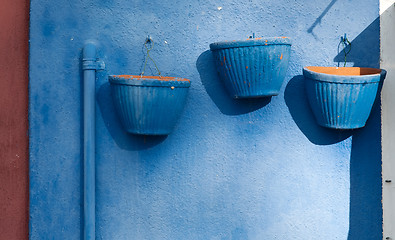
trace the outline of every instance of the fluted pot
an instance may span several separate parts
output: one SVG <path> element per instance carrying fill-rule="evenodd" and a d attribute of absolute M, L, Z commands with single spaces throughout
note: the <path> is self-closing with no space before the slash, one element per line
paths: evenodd
<path fill-rule="evenodd" d="M 385 79 L 386 71 L 382 69 L 351 67 L 318 67 L 310 66 L 303 69 L 303 73 L 305 80 L 306 93 L 308 97 L 310 105 L 312 109 L 318 124 L 325 127 L 337 129 L 354 129 L 364 127 L 369 116 L 374 102 L 378 93 L 380 81 Z"/>
<path fill-rule="evenodd" d="M 210 48 L 214 56 L 218 72 L 228 91 L 233 98 L 248 98 L 265 97 L 278 95 L 287 71 L 291 49 L 291 40 L 286 37 L 274 37 L 270 38 L 252 38 L 241 41 L 231 41 L 219 42 L 210 44 Z"/>
<path fill-rule="evenodd" d="M 142 76 L 128 75 L 113 75 L 109 77 L 114 105 L 122 124 L 127 132 L 135 134 L 150 135 L 167 135 L 171 133 L 184 107 L 190 82 L 188 79 L 171 77 Z"/>

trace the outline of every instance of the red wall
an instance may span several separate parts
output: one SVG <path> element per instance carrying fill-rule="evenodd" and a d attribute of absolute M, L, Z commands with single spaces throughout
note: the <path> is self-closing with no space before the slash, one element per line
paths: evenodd
<path fill-rule="evenodd" d="M 1 0 L 0 13 L 0 240 L 28 239 L 28 234 L 28 133 L 28 37 L 29 15 L 29 0 Z"/>

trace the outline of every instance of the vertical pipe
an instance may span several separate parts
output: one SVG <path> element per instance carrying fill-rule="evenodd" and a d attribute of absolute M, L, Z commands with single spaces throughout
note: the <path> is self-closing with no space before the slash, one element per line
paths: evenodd
<path fill-rule="evenodd" d="M 95 79 L 96 67 L 95 69 L 96 57 L 96 48 L 93 43 L 89 43 L 84 46 L 83 53 L 83 143 L 84 177 L 84 240 L 95 240 Z"/>

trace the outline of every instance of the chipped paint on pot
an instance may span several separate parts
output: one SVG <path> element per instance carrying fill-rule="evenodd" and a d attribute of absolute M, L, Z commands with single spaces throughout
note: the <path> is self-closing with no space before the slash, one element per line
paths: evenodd
<path fill-rule="evenodd" d="M 190 83 L 189 79 L 170 77 L 140 76 L 131 75 L 113 75 L 109 77 L 113 101 L 119 117 L 126 131 L 133 134 L 152 135 L 166 135 L 170 134 L 176 123 L 184 107 L 187 94 Z"/>
<path fill-rule="evenodd" d="M 380 79 L 385 79 L 386 71 L 381 69 L 352 67 L 318 67 L 310 66 L 303 69 L 303 74 L 305 78 L 305 85 L 310 105 L 312 109 L 318 124 L 325 127 L 339 129 L 354 129 L 364 127 L 369 116 L 378 92 Z"/>
<path fill-rule="evenodd" d="M 273 37 L 271 38 L 255 38 L 239 41 L 232 41 L 218 42 L 210 44 L 210 48 L 214 56 L 218 72 L 232 98 L 250 98 L 274 96 L 279 94 L 288 66 L 291 48 L 291 40 L 286 37 Z"/>

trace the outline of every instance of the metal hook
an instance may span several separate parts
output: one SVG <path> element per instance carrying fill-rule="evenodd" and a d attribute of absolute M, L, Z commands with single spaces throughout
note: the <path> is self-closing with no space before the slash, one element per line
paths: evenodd
<path fill-rule="evenodd" d="M 143 66 L 143 71 L 141 73 L 141 78 L 144 74 L 147 63 L 148 57 L 154 64 L 156 69 L 157 69 L 159 77 L 162 78 L 161 73 L 157 66 L 155 61 L 154 61 L 150 55 L 150 51 L 152 50 L 154 46 L 154 42 L 150 35 L 148 35 L 144 43 L 144 47 L 146 48 L 147 52 L 147 57 L 145 59 L 144 68 Z M 147 44 L 150 44 L 150 48 L 147 47 Z"/>
<path fill-rule="evenodd" d="M 338 46 L 338 51 L 339 53 L 339 48 L 341 44 L 343 45 L 344 55 L 344 59 L 345 59 L 344 63 L 344 67 L 346 66 L 347 60 L 347 55 L 350 53 L 351 49 L 351 43 L 348 39 L 346 35 L 346 34 L 345 32 L 344 37 L 343 36 L 341 37 L 340 42 Z M 347 52 L 346 48 L 349 47 L 349 48 Z"/>
<path fill-rule="evenodd" d="M 145 43 L 149 43 L 153 42 L 153 40 L 150 35 L 148 35 L 145 41 Z"/>

